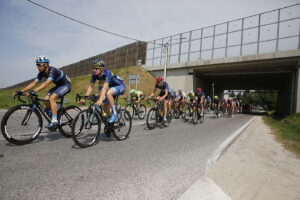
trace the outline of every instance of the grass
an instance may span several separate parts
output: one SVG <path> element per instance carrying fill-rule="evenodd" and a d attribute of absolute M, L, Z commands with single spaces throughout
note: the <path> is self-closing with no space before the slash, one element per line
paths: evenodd
<path fill-rule="evenodd" d="M 267 124 L 271 127 L 272 131 L 275 135 L 277 140 L 283 144 L 285 148 L 295 153 L 299 158 L 300 156 L 300 113 L 293 114 L 288 116 L 284 118 L 279 119 L 277 118 L 271 113 L 271 115 L 265 116 L 263 118 L 266 123 Z"/>
<path fill-rule="evenodd" d="M 115 74 L 122 78 L 126 86 L 126 89 L 123 95 L 120 96 L 118 102 L 123 106 L 127 103 L 126 99 L 128 98 L 129 91 L 129 87 L 127 78 L 129 74 L 140 74 L 140 80 L 138 86 L 137 84 L 137 89 L 142 91 L 148 96 L 152 91 L 155 83 L 155 79 L 149 72 L 139 67 L 133 66 L 131 67 L 121 68 L 114 70 Z M 79 106 L 75 101 L 75 97 L 77 93 L 84 95 L 89 84 L 90 83 L 91 75 L 82 75 L 84 76 L 79 76 L 71 78 L 72 84 L 72 91 L 64 97 L 69 101 L 64 104 L 66 105 L 75 105 Z M 21 104 L 17 99 L 13 99 L 12 95 L 14 91 L 23 89 L 21 88 L 14 88 L 16 89 L 4 90 L 0 90 L 0 109 L 8 109 L 16 105 Z M 46 93 L 52 86 L 49 87 L 38 93 L 42 98 Z M 98 92 L 97 91 L 97 84 L 95 84 L 94 93 Z M 136 85 L 130 85 L 130 89 L 135 89 Z"/>

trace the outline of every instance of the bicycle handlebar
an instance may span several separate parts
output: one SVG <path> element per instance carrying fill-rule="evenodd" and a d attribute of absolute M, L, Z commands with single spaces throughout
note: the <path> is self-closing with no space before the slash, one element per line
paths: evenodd
<path fill-rule="evenodd" d="M 94 102 L 96 102 L 99 98 L 99 96 L 94 94 L 87 96 L 82 96 L 78 94 L 76 94 L 76 102 L 80 101 L 82 99 L 88 99 Z"/>

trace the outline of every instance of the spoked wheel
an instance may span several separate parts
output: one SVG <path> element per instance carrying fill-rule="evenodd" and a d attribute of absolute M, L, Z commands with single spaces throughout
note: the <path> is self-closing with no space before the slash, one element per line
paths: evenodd
<path fill-rule="evenodd" d="M 87 109 L 78 113 L 78 115 L 73 119 L 71 127 L 72 138 L 76 145 L 82 148 L 84 148 L 89 147 L 93 145 L 97 142 L 100 135 L 101 126 L 101 122 L 100 118 L 97 113 L 93 112 L 93 110 L 91 109 Z"/>
<path fill-rule="evenodd" d="M 198 120 L 200 116 L 198 111 L 196 110 L 195 110 L 192 115 L 192 121 L 195 126 L 198 122 Z"/>
<path fill-rule="evenodd" d="M 199 115 L 200 119 L 200 123 L 203 123 L 204 121 L 205 116 L 205 112 L 203 112 L 202 117 L 200 113 Z"/>
<path fill-rule="evenodd" d="M 146 124 L 147 122 L 147 127 L 150 129 L 154 129 L 157 123 L 158 118 L 157 114 L 157 110 L 155 108 L 151 108 L 148 113 L 147 115 Z"/>
<path fill-rule="evenodd" d="M 35 110 L 33 105 L 23 104 L 14 107 L 7 111 L 4 116 L 1 123 L 1 130 L 4 137 L 8 142 L 18 145 L 28 144 L 35 140 L 41 132 L 43 124 L 42 116 L 36 108 Z"/>
<path fill-rule="evenodd" d="M 163 125 L 166 127 L 168 127 L 170 124 L 172 120 L 172 116 L 171 112 L 168 112 L 167 117 L 166 115 L 167 120 L 166 121 L 162 120 L 163 121 Z"/>
<path fill-rule="evenodd" d="M 135 114 L 134 105 L 132 104 L 128 104 L 125 106 L 125 110 L 128 111 L 128 112 L 132 119 L 133 119 L 133 118 Z"/>
<path fill-rule="evenodd" d="M 72 137 L 71 128 L 72 122 L 75 117 L 80 111 L 81 110 L 79 107 L 75 106 L 71 105 L 73 106 L 68 106 L 62 109 L 59 113 L 58 119 L 59 123 L 59 130 L 62 135 L 68 138 L 70 138 Z"/>
<path fill-rule="evenodd" d="M 122 108 L 118 114 L 118 118 L 117 122 L 114 123 L 113 132 L 112 130 L 113 135 L 116 139 L 120 141 L 123 140 L 127 139 L 131 131 L 132 125 L 132 120 L 131 116 L 129 112 L 123 109 Z"/>
<path fill-rule="evenodd" d="M 192 117 L 193 111 L 191 107 L 187 107 L 186 109 L 185 107 L 184 113 L 184 117 L 185 121 L 190 121 L 188 120 L 192 119 Z"/>
<path fill-rule="evenodd" d="M 141 120 L 145 118 L 146 114 L 146 106 L 143 104 L 141 104 L 139 109 L 138 116 L 140 120 L 141 118 Z"/>

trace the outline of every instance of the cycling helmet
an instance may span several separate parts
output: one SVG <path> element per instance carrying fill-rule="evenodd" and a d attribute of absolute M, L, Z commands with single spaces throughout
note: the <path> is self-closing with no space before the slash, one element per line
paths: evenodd
<path fill-rule="evenodd" d="M 105 62 L 101 59 L 95 59 L 95 60 L 91 62 L 92 66 L 100 68 L 101 67 L 105 67 Z"/>
<path fill-rule="evenodd" d="M 130 94 L 133 94 L 137 91 L 135 89 L 131 89 L 130 92 Z"/>
<path fill-rule="evenodd" d="M 196 91 L 198 93 L 202 92 L 202 88 L 197 88 Z"/>
<path fill-rule="evenodd" d="M 163 77 L 161 76 L 157 77 L 156 78 L 156 82 L 158 83 L 162 81 L 163 81 Z"/>
<path fill-rule="evenodd" d="M 45 56 L 38 56 L 35 61 L 36 61 L 36 64 L 43 63 L 48 63 L 49 64 L 50 63 L 50 59 Z"/>
<path fill-rule="evenodd" d="M 178 89 L 178 92 L 181 93 L 182 93 L 182 89 Z"/>
<path fill-rule="evenodd" d="M 216 99 L 220 98 L 218 96 L 214 96 L 215 100 Z"/>

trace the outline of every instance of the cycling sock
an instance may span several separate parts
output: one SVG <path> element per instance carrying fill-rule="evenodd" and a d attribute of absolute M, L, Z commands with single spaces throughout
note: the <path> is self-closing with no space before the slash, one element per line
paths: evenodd
<path fill-rule="evenodd" d="M 52 117 L 52 123 L 57 122 L 58 122 L 57 118 L 57 114 L 53 114 Z"/>
<path fill-rule="evenodd" d="M 117 114 L 115 106 L 116 105 L 112 106 L 112 111 L 115 116 Z"/>

